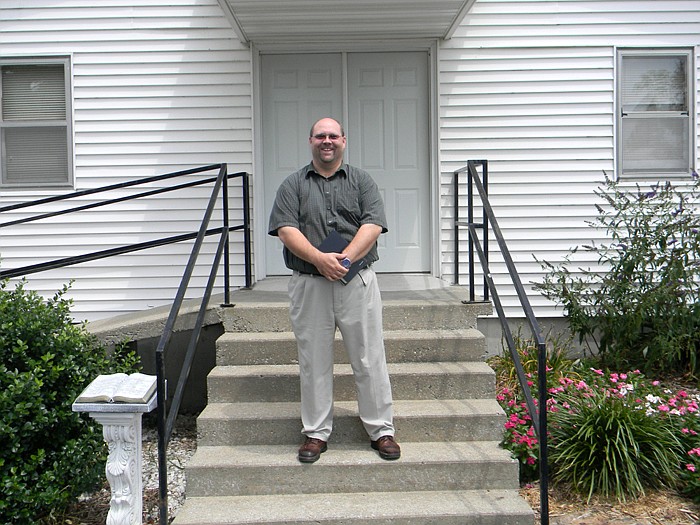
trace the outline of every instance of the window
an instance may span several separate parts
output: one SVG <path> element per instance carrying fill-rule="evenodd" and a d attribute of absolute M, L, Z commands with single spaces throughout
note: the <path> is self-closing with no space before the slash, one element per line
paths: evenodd
<path fill-rule="evenodd" d="M 694 164 L 693 145 L 694 116 L 692 97 L 692 55 L 690 50 L 624 50 L 618 54 L 618 171 L 622 177 L 669 177 L 690 174 Z"/>
<path fill-rule="evenodd" d="M 72 160 L 70 114 L 69 62 L 67 58 L 0 60 L 0 89 L 1 107 L 0 111 L 1 185 L 5 188 L 26 188 L 67 186 L 72 184 Z"/>

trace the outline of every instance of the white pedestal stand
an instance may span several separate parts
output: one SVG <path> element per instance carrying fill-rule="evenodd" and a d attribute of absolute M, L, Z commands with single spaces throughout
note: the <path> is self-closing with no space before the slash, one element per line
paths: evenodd
<path fill-rule="evenodd" d="M 72 410 L 76 412 L 88 412 L 91 417 L 103 425 L 103 435 L 109 451 L 105 472 L 111 489 L 110 509 L 106 521 L 106 525 L 142 525 L 143 488 L 142 482 L 142 415 L 153 410 L 158 405 L 155 393 L 147 403 L 140 404 L 114 403 L 73 403 Z"/>

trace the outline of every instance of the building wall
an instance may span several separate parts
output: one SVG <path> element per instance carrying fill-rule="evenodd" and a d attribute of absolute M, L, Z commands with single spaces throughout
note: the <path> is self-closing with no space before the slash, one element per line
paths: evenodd
<path fill-rule="evenodd" d="M 615 176 L 615 64 L 617 47 L 674 47 L 696 48 L 696 82 L 700 39 L 700 3 L 692 0 L 546 1 L 526 1 L 478 0 L 452 39 L 441 43 L 439 51 L 439 115 L 443 261 L 441 271 L 446 280 L 453 279 L 453 207 L 452 172 L 472 159 L 489 160 L 490 199 L 526 290 L 531 290 L 531 282 L 541 282 L 543 271 L 535 258 L 559 263 L 571 248 L 602 240 L 602 234 L 585 224 L 597 214 L 593 205 L 603 203 L 592 192 L 602 184 L 605 172 Z M 503 262 L 493 254 L 491 270 L 510 318 L 521 314 Z M 539 317 L 557 316 L 561 314 L 534 290 L 529 295 Z M 467 281 L 466 231 L 461 241 L 462 283 Z M 597 267 L 590 255 L 579 251 L 574 260 L 582 267 Z"/>
<path fill-rule="evenodd" d="M 252 171 L 252 72 L 250 51 L 241 46 L 215 0 L 64 1 L 4 0 L 0 3 L 0 57 L 70 56 L 72 66 L 75 190 L 80 190 L 215 163 L 229 163 L 229 172 Z M 168 236 L 197 229 L 207 202 L 209 190 L 201 188 L 155 197 L 24 226 L 0 230 L 0 263 L 3 269 L 153 239 L 159 231 Z M 75 279 L 70 295 L 75 299 L 74 313 L 78 319 L 94 319 L 147 308 L 172 301 L 192 243 L 188 242 L 29 276 L 30 287 L 50 295 L 70 279 Z M 58 193 L 53 191 L 3 191 L 0 195 L 0 207 Z M 243 285 L 242 245 L 232 235 L 234 284 Z M 191 297 L 200 296 L 209 271 L 204 263 L 195 270 Z M 240 186 L 232 184 L 232 223 L 240 220 Z M 212 240 L 205 244 L 202 262 L 211 261 L 215 247 Z M 20 212 L 3 214 L 2 221 L 20 217 Z"/>
<path fill-rule="evenodd" d="M 489 160 L 491 200 L 525 287 L 542 279 L 542 270 L 533 256 L 553 262 L 560 261 L 570 248 L 602 237 L 585 223 L 595 215 L 593 192 L 603 180 L 603 171 L 614 176 L 615 48 L 628 46 L 691 47 L 700 47 L 700 3 L 695 0 L 529 1 L 478 0 L 452 38 L 438 45 L 438 118 L 442 257 L 437 274 L 448 282 L 453 280 L 452 172 L 471 159 Z M 73 110 L 76 190 L 213 163 L 227 162 L 231 171 L 253 171 L 253 68 L 251 51 L 241 45 L 215 0 L 107 0 L 96 3 L 85 0 L 3 0 L 0 5 L 0 56 L 70 55 L 73 71 Z M 6 268 L 152 238 L 155 231 L 175 234 L 195 228 L 207 201 L 203 190 L 190 190 L 185 194 L 165 196 L 15 229 L 0 229 L 0 266 Z M 76 317 L 92 320 L 163 304 L 171 301 L 191 244 L 183 244 L 30 276 L 30 286 L 50 295 L 72 277 Z M 520 315 L 502 263 L 494 254 L 491 269 L 511 318 Z M 0 192 L 0 206 L 47 196 L 56 192 Z M 240 240 L 233 238 L 234 286 L 243 284 L 243 258 Z M 539 317 L 561 315 L 535 292 L 529 294 Z M 191 297 L 200 296 L 208 268 L 203 264 L 195 273 Z M 461 242 L 462 283 L 466 275 L 466 235 Z M 577 256 L 582 267 L 595 264 L 582 253 Z M 213 253 L 212 243 L 206 243 L 204 260 Z M 9 213 L 0 220 L 16 218 L 20 213 Z M 234 203 L 241 191 L 232 190 Z"/>

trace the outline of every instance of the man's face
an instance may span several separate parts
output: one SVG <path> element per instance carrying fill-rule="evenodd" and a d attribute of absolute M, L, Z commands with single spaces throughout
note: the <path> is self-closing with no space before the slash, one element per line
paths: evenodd
<path fill-rule="evenodd" d="M 314 163 L 316 167 L 320 169 L 329 168 L 337 168 L 342 161 L 346 144 L 346 137 L 341 135 L 341 127 L 337 122 L 331 119 L 322 119 L 314 127 L 312 135 L 309 139 Z"/>

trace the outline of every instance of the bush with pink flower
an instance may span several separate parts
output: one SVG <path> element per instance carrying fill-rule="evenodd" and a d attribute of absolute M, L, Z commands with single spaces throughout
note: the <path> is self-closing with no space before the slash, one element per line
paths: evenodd
<path fill-rule="evenodd" d="M 548 365 L 548 394 L 549 448 L 550 470 L 554 482 L 565 483 L 590 498 L 594 494 L 616 498 L 621 501 L 641 495 L 647 488 L 672 487 L 700 503 L 700 395 L 689 393 L 683 389 L 664 388 L 659 382 L 648 379 L 638 370 L 624 373 L 612 372 L 567 361 L 555 352 L 554 366 Z M 521 481 L 535 480 L 538 476 L 539 446 L 519 385 L 507 380 L 511 374 L 502 370 L 509 367 L 510 360 L 502 357 L 490 361 L 500 379 L 497 397 L 507 416 L 502 445 L 520 462 Z M 532 395 L 536 399 L 537 372 L 531 363 L 525 370 Z M 527 344 L 526 358 L 532 354 L 532 345 Z"/>

